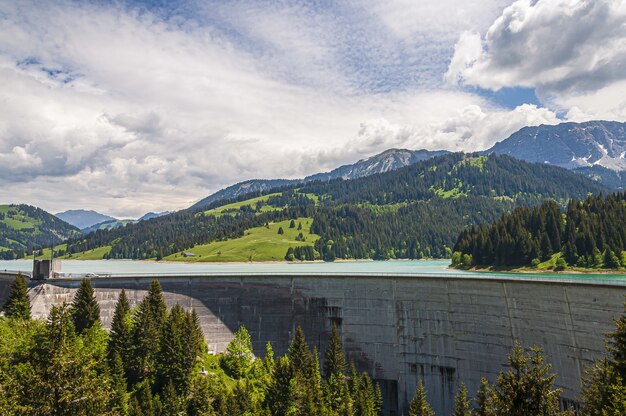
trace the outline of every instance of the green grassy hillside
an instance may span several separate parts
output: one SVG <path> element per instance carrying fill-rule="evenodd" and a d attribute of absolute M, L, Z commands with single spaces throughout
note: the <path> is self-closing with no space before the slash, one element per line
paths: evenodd
<path fill-rule="evenodd" d="M 79 235 L 81 231 L 51 214 L 41 209 L 27 205 L 19 205 L 0 205 L 0 258 L 7 259 L 19 258 L 31 254 L 34 249 L 43 246 L 60 243 L 67 238 Z"/>
<path fill-rule="evenodd" d="M 263 261 L 283 261 L 289 247 L 304 246 L 312 246 L 319 236 L 309 233 L 312 219 L 303 217 L 294 220 L 296 227 L 289 229 L 290 220 L 270 223 L 266 226 L 256 227 L 247 230 L 243 237 L 199 245 L 183 252 L 188 253 L 193 253 L 195 257 L 184 257 L 182 252 L 165 257 L 164 260 L 177 261 L 226 262 Z M 301 233 L 305 237 L 305 241 L 296 241 L 297 236 Z M 279 227 L 283 229 L 284 234 L 278 234 Z M 298 224 L 302 224 L 302 229 L 298 231 Z"/>

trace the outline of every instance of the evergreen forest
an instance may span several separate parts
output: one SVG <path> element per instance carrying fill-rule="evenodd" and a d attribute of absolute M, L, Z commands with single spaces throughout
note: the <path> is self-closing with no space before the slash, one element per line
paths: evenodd
<path fill-rule="evenodd" d="M 454 247 L 453 264 L 459 268 L 482 267 L 537 267 L 561 270 L 568 268 L 595 269 L 619 269 L 626 266 L 626 193 L 614 193 L 607 196 L 597 195 L 588 197 L 582 200 L 571 200 L 563 213 L 558 203 L 548 201 L 537 207 L 520 207 L 498 219 L 490 225 L 483 225 L 470 228 L 461 232 Z"/>
<path fill-rule="evenodd" d="M 238 329 L 223 354 L 215 356 L 208 353 L 198 317 L 194 310 L 186 310 L 177 304 L 168 310 L 158 280 L 151 282 L 147 296 L 133 309 L 124 290 L 120 292 L 109 332 L 100 323 L 100 311 L 90 280 L 82 282 L 71 303 L 53 307 L 45 321 L 31 319 L 25 278 L 17 276 L 0 318 L 0 415 L 127 415 L 131 416 L 200 415 L 248 416 L 259 415 L 317 415 L 374 416 L 382 414 L 384 404 L 379 386 L 366 372 L 358 374 L 353 363 L 347 362 L 338 328 L 334 324 L 325 351 L 311 350 L 301 328 L 297 327 L 287 353 L 276 357 L 269 342 L 262 357 L 254 356 L 250 334 L 243 326 Z M 524 349 L 517 341 L 508 357 L 508 364 L 490 384 L 485 378 L 472 398 L 462 382 L 454 400 L 453 416 L 484 415 L 492 416 L 573 415 L 574 409 L 560 410 L 560 390 L 554 387 L 555 376 L 539 348 Z M 580 415 L 623 415 L 626 409 L 626 312 L 616 321 L 616 329 L 607 336 L 608 354 L 588 369 L 582 391 Z M 420 381 L 409 405 L 408 416 L 434 415 L 427 396 L 428 387 Z"/>

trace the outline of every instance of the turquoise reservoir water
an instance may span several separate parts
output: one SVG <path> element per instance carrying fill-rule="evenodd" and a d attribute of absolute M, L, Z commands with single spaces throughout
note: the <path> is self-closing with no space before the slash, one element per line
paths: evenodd
<path fill-rule="evenodd" d="M 472 277 L 562 281 L 603 282 L 609 284 L 626 284 L 626 274 L 581 274 L 533 273 L 533 274 L 469 272 L 448 269 L 449 260 L 363 261 L 334 262 L 290 263 L 190 263 L 121 260 L 96 260 L 90 261 L 62 260 L 62 273 L 76 277 L 90 273 L 101 275 L 152 275 L 156 276 L 171 275 L 195 275 L 218 274 L 253 275 L 257 274 L 276 275 L 286 274 L 295 275 L 301 274 L 330 275 L 364 275 L 393 276 L 397 275 L 410 276 Z M 32 271 L 32 260 L 15 260 L 13 261 L 0 261 L 0 270 L 24 271 L 28 272 Z"/>

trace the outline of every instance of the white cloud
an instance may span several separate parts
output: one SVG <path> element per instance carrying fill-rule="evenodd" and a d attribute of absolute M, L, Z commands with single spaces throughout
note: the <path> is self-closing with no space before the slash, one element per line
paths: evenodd
<path fill-rule="evenodd" d="M 538 88 L 542 93 L 583 92 L 600 88 L 614 81 L 626 78 L 626 3 L 619 0 L 520 0 L 505 9 L 500 17 L 496 19 L 482 39 L 479 34 L 464 34 L 457 45 L 446 79 L 450 82 L 456 82 L 460 79 L 463 83 L 493 89 L 516 86 Z"/>
<path fill-rule="evenodd" d="M 302 6 L 261 7 L 255 2 L 220 3 L 203 12 L 227 26 L 229 30 L 201 21 L 164 21 L 156 14 L 125 7 L 58 2 L 0 2 L 0 185 L 0 199 L 6 202 L 27 202 L 54 212 L 72 208 L 92 209 L 118 216 L 138 216 L 148 211 L 183 208 L 221 187 L 250 178 L 300 177 L 360 159 L 391 147 L 480 150 L 525 125 L 556 122 L 553 112 L 529 105 L 506 111 L 471 93 L 433 88 L 441 81 L 459 32 L 468 29 L 483 31 L 501 10 L 502 1 L 489 1 L 471 9 L 462 2 L 444 0 L 438 9 L 423 2 L 381 4 L 364 0 L 324 11 Z M 472 12 L 466 17 L 455 8 Z"/>

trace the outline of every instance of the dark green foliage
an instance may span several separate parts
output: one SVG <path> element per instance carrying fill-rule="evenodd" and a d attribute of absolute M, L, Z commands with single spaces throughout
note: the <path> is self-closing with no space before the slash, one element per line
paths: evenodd
<path fill-rule="evenodd" d="M 161 407 L 160 415 L 165 416 L 179 416 L 185 409 L 185 403 L 183 399 L 179 394 L 171 381 L 169 381 L 165 386 L 162 393 L 160 403 L 160 409 Z"/>
<path fill-rule="evenodd" d="M 453 416 L 471 416 L 473 413 L 471 409 L 471 400 L 467 398 L 468 393 L 465 386 L 462 382 L 456 397 L 455 395 L 454 403 Z"/>
<path fill-rule="evenodd" d="M 85 332 L 82 338 L 76 334 L 70 310 L 65 305 L 53 307 L 43 330 L 35 335 L 34 343 L 28 355 L 29 359 L 18 366 L 22 369 L 15 373 L 16 382 L 22 385 L 22 390 L 17 395 L 21 410 L 16 414 L 49 415 L 85 415 L 104 414 L 106 409 L 110 406 L 113 398 L 106 364 L 102 339 L 103 331 L 99 328 L 95 327 Z"/>
<path fill-rule="evenodd" d="M 360 416 L 378 416 L 381 410 L 380 405 L 380 400 L 377 398 L 376 391 L 370 378 L 366 373 L 362 373 L 357 380 L 354 393 L 352 398 L 354 414 Z"/>
<path fill-rule="evenodd" d="M 118 356 L 122 363 L 124 370 L 124 374 L 128 374 L 128 364 L 130 360 L 132 341 L 132 325 L 130 313 L 130 305 L 124 289 L 122 289 L 119 296 L 116 304 L 109 335 L 108 348 L 109 359 L 113 362 L 114 357 Z"/>
<path fill-rule="evenodd" d="M 191 313 L 187 313 L 177 303 L 171 310 L 165 323 L 161 337 L 160 350 L 157 359 L 157 387 L 169 386 L 170 385 L 174 388 L 177 394 L 186 394 L 190 384 L 192 376 L 191 372 L 195 363 L 195 358 L 202 353 L 201 345 L 196 338 L 195 330 L 192 325 Z"/>
<path fill-rule="evenodd" d="M 600 359 L 588 370 L 583 387 L 583 415 L 590 416 L 621 415 L 626 407 L 626 388 L 624 382 L 626 378 L 626 303 L 625 310 L 621 317 L 615 320 L 615 329 L 607 335 L 607 343 L 608 357 Z"/>
<path fill-rule="evenodd" d="M 17 205 L 9 205 L 8 211 L 0 214 L 0 246 L 9 249 L 0 251 L 0 258 L 10 260 L 32 255 L 33 251 L 42 247 L 48 247 L 52 244 L 59 244 L 68 238 L 80 235 L 80 230 L 44 210 L 28 205 L 21 204 Z M 21 222 L 26 226 L 15 227 L 3 220 L 12 220 Z"/>
<path fill-rule="evenodd" d="M 583 201 L 571 201 L 568 205 L 564 221 L 557 203 L 547 202 L 536 208 L 519 208 L 495 221 L 491 226 L 482 226 L 464 231 L 459 235 L 454 251 L 472 256 L 472 265 L 481 266 L 525 266 L 532 265 L 535 258 L 544 261 L 554 254 L 560 254 L 565 263 L 557 265 L 560 270 L 567 265 L 587 268 L 602 267 L 614 269 L 621 267 L 621 254 L 626 247 L 626 193 L 616 193 L 605 197 L 592 195 Z"/>
<path fill-rule="evenodd" d="M 512 352 L 508 355 L 509 370 L 500 373 L 496 382 L 491 390 L 488 401 L 490 414 L 498 415 L 521 416 L 533 415 L 544 416 L 570 415 L 570 412 L 560 412 L 559 402 L 560 389 L 554 389 L 553 385 L 556 375 L 550 373 L 551 366 L 544 364 L 545 359 L 539 348 L 533 348 L 526 354 L 520 344 L 516 342 Z"/>
<path fill-rule="evenodd" d="M 289 225 L 289 228 L 295 228 L 295 221 L 292 219 Z"/>
<path fill-rule="evenodd" d="M 155 375 L 157 366 L 156 359 L 160 349 L 162 332 L 167 316 L 167 309 L 160 284 L 156 279 L 151 282 L 147 295 L 139 306 L 135 313 L 132 335 L 131 361 L 129 365 L 130 369 L 130 374 L 129 381 L 133 384 Z"/>
<path fill-rule="evenodd" d="M 294 386 L 292 383 L 294 376 L 294 369 L 287 356 L 282 356 L 276 362 L 274 368 L 272 381 L 268 388 L 265 398 L 265 404 L 270 410 L 272 415 L 279 416 L 285 416 L 292 413 L 292 409 L 294 406 Z"/>
<path fill-rule="evenodd" d="M 333 323 L 330 337 L 328 342 L 328 346 L 324 355 L 324 367 L 323 365 L 325 379 L 328 380 L 331 376 L 340 377 L 345 375 L 346 366 L 345 355 L 344 355 L 342 343 L 337 326 Z"/>
<path fill-rule="evenodd" d="M 486 416 L 491 415 L 491 412 L 489 399 L 491 395 L 491 390 L 489 386 L 488 381 L 483 377 L 481 379 L 481 383 L 475 399 L 477 408 L 476 413 L 477 416 Z"/>
<path fill-rule="evenodd" d="M 306 375 L 310 375 L 312 364 L 312 358 L 310 350 L 305 338 L 304 332 L 300 326 L 297 326 L 294 337 L 289 347 L 288 352 L 289 361 L 293 367 L 295 372 L 300 372 Z"/>
<path fill-rule="evenodd" d="M 75 329 L 78 334 L 82 334 L 86 330 L 92 327 L 96 324 L 100 324 L 100 308 L 94 294 L 93 287 L 89 279 L 83 279 L 79 288 L 74 297 L 71 307 L 71 311 Z"/>
<path fill-rule="evenodd" d="M 435 415 L 427 400 L 425 389 L 422 381 L 420 380 L 417 387 L 414 395 L 409 407 L 409 416 L 433 416 Z"/>
<path fill-rule="evenodd" d="M 282 227 L 279 227 L 277 233 L 280 235 L 284 234 L 284 231 Z"/>
<path fill-rule="evenodd" d="M 3 308 L 5 314 L 8 318 L 21 319 L 26 320 L 30 319 L 30 303 L 27 291 L 27 286 L 26 281 L 23 275 L 18 274 L 11 287 L 11 292 L 8 299 Z"/>
<path fill-rule="evenodd" d="M 131 401 L 129 412 L 129 416 L 150 416 L 155 415 L 155 406 L 151 389 L 149 382 L 143 382 L 138 385 L 134 395 Z"/>
<path fill-rule="evenodd" d="M 187 414 L 190 416 L 212 416 L 216 414 L 212 405 L 213 400 L 212 395 L 211 381 L 205 376 L 196 376 L 193 380 L 190 388 L 190 392 L 187 407 Z"/>
<path fill-rule="evenodd" d="M 352 180 L 334 180 L 330 182 L 314 182 L 301 187 L 300 192 L 326 196 L 324 202 L 328 204 L 356 204 L 366 202 L 379 205 L 421 200 L 429 200 L 441 193 L 451 191 L 470 196 L 504 196 L 515 199 L 524 205 L 538 202 L 547 197 L 566 199 L 574 197 L 583 198 L 589 193 L 600 193 L 608 189 L 588 179 L 564 169 L 548 165 L 526 163 L 508 156 L 489 155 L 481 157 L 475 154 L 454 153 L 437 157 L 393 171 Z"/>
<path fill-rule="evenodd" d="M 111 406 L 114 412 L 118 412 L 123 415 L 127 414 L 129 409 L 129 395 L 127 392 L 127 384 L 125 376 L 125 370 L 120 355 L 117 351 L 112 354 L 112 358 L 110 358 L 110 368 L 111 384 L 113 392 L 112 397 Z M 111 352 L 109 349 L 108 353 L 111 357 Z"/>

